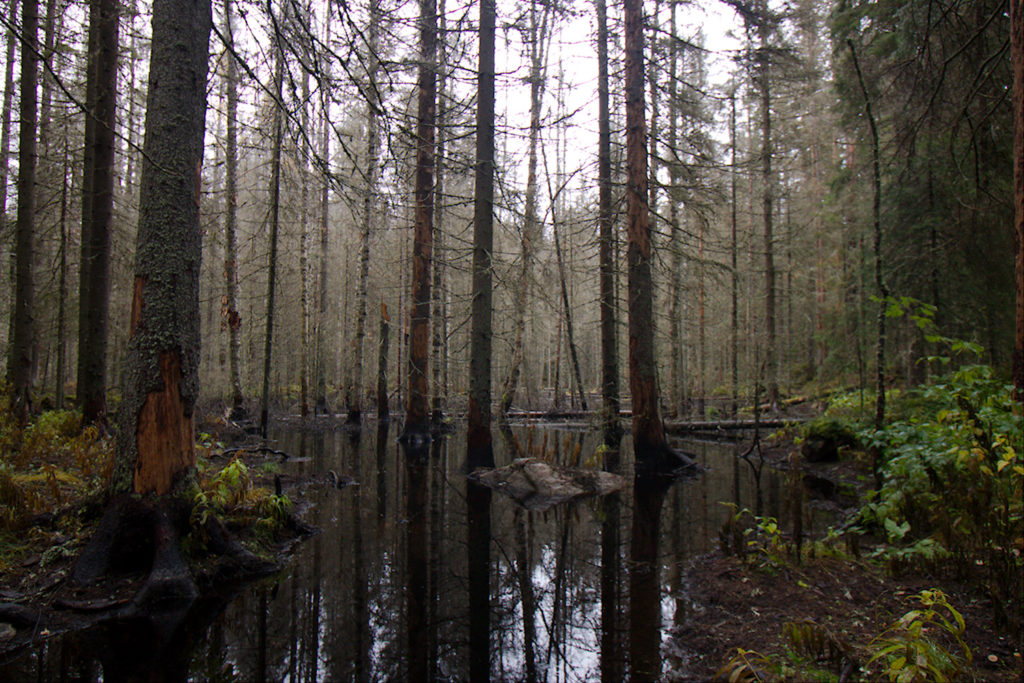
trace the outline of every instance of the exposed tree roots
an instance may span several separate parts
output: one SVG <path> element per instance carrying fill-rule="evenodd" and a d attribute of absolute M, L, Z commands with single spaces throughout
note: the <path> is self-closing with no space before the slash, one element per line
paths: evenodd
<path fill-rule="evenodd" d="M 182 540 L 191 531 L 204 538 L 207 554 L 217 560 L 204 570 L 203 579 L 212 582 L 228 579 L 241 579 L 267 573 L 276 569 L 276 565 L 249 552 L 211 514 L 199 529 L 190 529 L 190 506 L 180 499 L 165 497 L 156 500 L 122 496 L 109 503 L 96 531 L 80 555 L 71 572 L 72 586 L 86 587 L 102 579 L 124 577 L 140 573 L 146 576 L 137 594 L 119 610 L 118 619 L 131 619 L 141 616 L 187 612 L 201 595 L 195 577 L 182 552 Z"/>

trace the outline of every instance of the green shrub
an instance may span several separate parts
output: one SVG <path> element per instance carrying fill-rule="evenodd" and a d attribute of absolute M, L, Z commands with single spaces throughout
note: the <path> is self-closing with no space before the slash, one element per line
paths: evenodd
<path fill-rule="evenodd" d="M 963 617 L 948 601 L 941 590 L 926 590 L 915 596 L 921 604 L 921 609 L 914 609 L 906 613 L 872 641 L 869 647 L 868 667 L 877 661 L 886 665 L 884 673 L 890 681 L 949 681 L 957 678 L 965 672 L 972 659 L 971 650 L 964 640 L 965 623 Z"/>
<path fill-rule="evenodd" d="M 1024 523 L 1024 423 L 1012 395 L 1012 387 L 1000 380 L 990 366 L 972 365 L 959 368 L 936 383 L 915 390 L 904 407 L 904 416 L 882 430 L 864 429 L 859 436 L 865 444 L 883 451 L 882 485 L 862 510 L 862 520 L 884 527 L 894 547 L 883 552 L 896 565 L 941 559 L 965 578 L 977 578 L 985 584 L 996 601 L 997 617 L 1019 628 Z"/>

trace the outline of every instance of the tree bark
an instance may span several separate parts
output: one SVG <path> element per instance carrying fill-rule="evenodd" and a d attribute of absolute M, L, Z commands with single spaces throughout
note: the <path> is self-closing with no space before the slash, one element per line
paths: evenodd
<path fill-rule="evenodd" d="M 528 136 L 528 162 L 524 214 L 520 245 L 521 250 L 518 288 L 515 301 L 515 332 L 511 365 L 502 387 L 500 413 L 503 418 L 510 409 L 514 399 L 524 359 L 524 338 L 530 286 L 533 276 L 534 251 L 538 230 L 537 203 L 537 183 L 538 143 L 541 125 L 541 108 L 546 78 L 546 46 L 548 21 L 550 14 L 550 5 L 545 5 L 543 10 L 539 11 L 537 0 L 532 0 L 530 7 L 530 29 L 528 41 L 531 56 L 530 85 L 530 126 Z"/>
<path fill-rule="evenodd" d="M 875 283 L 879 298 L 877 315 L 876 364 L 876 389 L 877 393 L 874 425 L 876 430 L 883 429 L 885 417 L 885 376 L 886 312 L 889 293 L 883 277 L 883 262 L 881 248 L 881 184 L 879 138 L 871 101 L 852 40 L 848 40 L 848 44 L 861 91 L 864 98 L 865 113 L 868 123 L 871 141 L 872 159 L 872 204 L 874 268 Z M 878 464 L 876 461 L 876 476 Z"/>
<path fill-rule="evenodd" d="M 57 335 L 57 361 L 55 391 L 57 409 L 64 409 L 65 397 L 67 341 L 66 319 L 68 291 L 67 282 L 68 265 L 67 261 L 68 235 L 67 216 L 69 188 L 68 175 L 70 171 L 68 126 L 65 118 L 63 162 L 61 169 L 61 187 L 59 225 L 60 238 L 59 255 L 59 269 Z"/>
<path fill-rule="evenodd" d="M 545 153 L 544 162 L 547 181 L 552 222 L 552 237 L 555 248 L 563 312 L 565 321 L 567 338 L 574 378 L 579 395 L 581 408 L 585 413 L 588 409 L 575 340 L 572 316 L 567 284 L 565 261 L 558 229 L 559 222 L 556 207 L 560 192 L 553 192 L 550 181 L 551 176 L 548 170 L 547 161 Z"/>
<path fill-rule="evenodd" d="M 83 196 L 82 256 L 80 269 L 78 382 L 77 397 L 83 412 L 83 421 L 101 423 L 106 419 L 107 350 L 110 289 L 110 261 L 114 190 L 114 162 L 117 86 L 119 7 L 117 0 L 99 0 L 90 4 L 89 53 L 87 72 L 86 148 L 83 187 L 88 197 Z"/>
<path fill-rule="evenodd" d="M 772 411 L 777 411 L 779 396 L 777 369 L 776 297 L 773 224 L 773 201 L 774 181 L 772 169 L 773 146 L 771 106 L 771 61 L 768 53 L 770 29 L 767 4 L 766 0 L 761 0 L 759 7 L 760 18 L 757 26 L 759 43 L 757 57 L 761 118 L 762 149 L 761 154 L 763 241 L 765 269 L 765 318 L 766 334 L 765 365 L 767 376 L 767 399 Z"/>
<path fill-rule="evenodd" d="M 676 37 L 676 2 L 672 1 L 672 7 L 670 32 L 672 40 L 669 61 L 669 121 L 668 144 L 671 153 L 677 157 L 669 166 L 671 191 L 668 196 L 671 258 L 671 268 L 669 289 L 670 305 L 670 356 L 671 360 L 669 393 L 670 397 L 670 414 L 678 416 L 684 413 L 682 385 L 685 379 L 682 369 L 682 324 L 680 306 L 683 248 L 679 201 L 677 195 L 680 187 L 679 170 L 680 164 L 677 151 L 680 102 L 678 96 L 678 49 Z"/>
<path fill-rule="evenodd" d="M 227 42 L 226 86 L 227 94 L 225 159 L 225 232 L 226 250 L 224 264 L 224 274 L 226 290 L 222 324 L 227 329 L 229 337 L 228 350 L 231 403 L 230 418 L 236 420 L 244 418 L 243 398 L 240 373 L 240 340 L 241 318 L 237 309 L 238 291 L 237 263 L 237 214 L 238 202 L 237 179 L 238 154 L 237 149 L 238 71 L 234 53 L 231 0 L 224 0 L 224 29 Z"/>
<path fill-rule="evenodd" d="M 1024 409 L 1024 2 L 1020 0 L 1010 0 L 1011 28 L 1011 58 L 1013 73 L 1014 166 L 1015 247 L 1016 319 L 1012 369 L 1017 401 Z"/>
<path fill-rule="evenodd" d="M 284 64 L 283 38 L 280 34 L 280 27 L 275 24 L 276 64 L 274 78 L 274 96 L 273 137 L 271 157 L 270 216 L 270 249 L 268 259 L 267 302 L 264 347 L 264 362 L 262 384 L 260 420 L 260 434 L 265 439 L 267 435 L 269 404 L 270 378 L 272 362 L 273 333 L 275 310 L 275 299 L 279 220 L 280 213 L 281 155 L 283 132 L 283 112 L 282 91 Z"/>
<path fill-rule="evenodd" d="M 367 34 L 369 63 L 367 76 L 366 113 L 367 158 L 365 175 L 366 191 L 363 200 L 362 228 L 360 238 L 359 272 L 355 339 L 353 343 L 354 355 L 350 387 L 347 396 L 347 421 L 352 424 L 360 424 L 362 409 L 362 367 L 364 356 L 364 344 L 367 313 L 367 293 L 370 255 L 369 246 L 377 197 L 379 141 L 379 109 L 377 77 L 379 68 L 377 55 L 380 14 L 379 1 L 371 0 L 369 25 Z"/>
<path fill-rule="evenodd" d="M 35 192 L 37 154 L 36 148 L 37 100 L 38 0 L 24 0 L 22 6 L 21 90 L 19 140 L 19 167 L 17 183 L 18 203 L 15 230 L 15 278 L 13 323 L 9 343 L 7 372 L 12 401 L 12 409 L 20 422 L 25 422 L 31 409 L 32 359 L 32 346 L 34 339 L 34 280 L 33 276 Z"/>
<path fill-rule="evenodd" d="M 667 447 L 659 403 L 660 398 L 654 358 L 653 292 L 651 270 L 651 237 L 649 209 L 647 199 L 647 147 L 645 143 L 644 102 L 644 67 L 643 6 L 641 0 L 625 0 L 625 61 L 627 185 L 628 234 L 629 360 L 634 448 L 637 466 L 642 468 L 662 466 Z"/>
<path fill-rule="evenodd" d="M 10 134 L 12 118 L 14 83 L 15 47 L 18 39 L 13 31 L 6 31 L 6 45 L 5 76 L 2 109 L 0 113 L 0 234 L 6 233 L 7 200 L 9 171 Z M 17 15 L 18 7 L 18 0 L 11 0 L 9 16 L 13 18 Z M 6 261 L 0 259 L 0 270 Z"/>
<path fill-rule="evenodd" d="M 444 37 L 446 33 L 446 17 L 445 0 L 439 0 L 437 13 L 441 40 L 439 46 L 437 71 L 438 75 L 437 92 L 436 137 L 433 234 L 432 283 L 431 289 L 432 301 L 432 352 L 431 421 L 438 426 L 443 418 L 443 399 L 447 389 L 446 375 L 441 368 L 447 364 L 447 354 L 443 352 L 446 335 L 443 250 L 444 246 L 444 164 L 446 144 L 445 127 L 446 112 L 445 103 L 446 81 L 446 58 Z"/>
<path fill-rule="evenodd" d="M 328 277 L 330 186 L 330 124 L 327 105 L 326 100 L 321 118 L 320 145 L 319 155 L 325 168 L 322 178 L 320 193 L 320 215 L 319 288 L 319 314 L 316 327 L 316 345 L 317 351 L 316 372 L 315 411 L 327 415 L 330 410 L 327 400 L 327 365 L 326 332 L 328 313 Z M 327 5 L 325 26 L 324 45 L 330 45 L 332 8 L 329 0 Z M 330 80 L 330 60 L 324 65 L 326 81 Z"/>
<path fill-rule="evenodd" d="M 205 116 L 209 34 L 212 22 L 210 0 L 155 0 L 153 10 L 152 52 L 148 95 L 133 295 L 123 400 L 112 491 L 162 495 L 170 493 L 195 463 L 193 413 L 199 387 L 199 285 L 201 238 L 199 206 Z"/>
<path fill-rule="evenodd" d="M 420 0 L 420 38 L 421 62 L 419 66 L 414 236 L 413 243 L 413 270 L 410 315 L 410 343 L 408 359 L 408 399 L 403 438 L 408 439 L 427 436 L 429 432 L 428 397 L 428 373 L 431 290 L 430 270 L 432 247 L 436 95 L 436 55 L 437 31 L 436 0 Z"/>
<path fill-rule="evenodd" d="M 495 30 L 495 0 L 480 0 L 477 131 L 474 206 L 474 233 L 472 275 L 472 302 L 470 352 L 470 386 L 468 410 L 468 460 L 475 465 L 490 466 L 494 463 L 491 430 L 492 299 L 492 274 L 494 175 Z"/>
<path fill-rule="evenodd" d="M 612 207 L 609 84 L 607 10 L 605 0 L 595 0 L 598 26 L 597 44 L 598 58 L 598 96 L 599 118 L 598 124 L 599 248 L 600 319 L 601 339 L 602 401 L 604 444 L 610 447 L 617 446 L 621 438 L 621 425 L 619 420 L 620 404 L 616 294 L 615 285 L 615 240 Z"/>
<path fill-rule="evenodd" d="M 738 359 L 738 293 L 739 287 L 737 221 L 737 168 L 736 149 L 737 145 L 736 120 L 736 94 L 735 87 L 730 95 L 730 147 L 731 151 L 730 174 L 730 221 L 731 297 L 730 320 L 730 359 L 731 381 L 731 405 L 730 414 L 735 418 L 738 414 L 738 386 L 739 382 Z"/>
<path fill-rule="evenodd" d="M 382 303 L 381 308 L 380 335 L 378 354 L 377 397 L 377 413 L 379 422 L 383 422 L 389 419 L 389 403 L 388 398 L 387 375 L 389 344 L 390 322 L 386 306 Z"/>
<path fill-rule="evenodd" d="M 300 414 L 303 418 L 309 415 L 309 386 L 310 336 L 309 332 L 310 318 L 309 253 L 309 184 L 311 180 L 308 162 L 308 150 L 300 145 L 297 151 L 299 158 L 300 208 L 300 312 L 301 316 L 300 331 Z M 309 72 L 304 70 L 302 81 L 301 127 L 304 132 L 310 129 L 309 103 Z"/>

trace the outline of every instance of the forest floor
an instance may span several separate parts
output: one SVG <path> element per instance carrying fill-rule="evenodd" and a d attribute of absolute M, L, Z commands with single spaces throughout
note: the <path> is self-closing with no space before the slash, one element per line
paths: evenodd
<path fill-rule="evenodd" d="M 783 674 L 787 680 L 836 680 L 846 668 L 856 681 L 864 674 L 852 674 L 870 660 L 874 639 L 907 612 L 921 606 L 913 599 L 919 592 L 940 587 L 965 620 L 964 640 L 973 654 L 965 677 L 981 681 L 1019 681 L 1024 679 L 1020 644 L 994 627 L 992 603 L 975 588 L 948 578 L 920 574 L 895 576 L 868 562 L 826 556 L 794 564 L 763 564 L 756 558 L 745 560 L 717 553 L 697 559 L 685 572 L 685 596 L 683 616 L 672 629 L 666 649 L 674 670 L 670 677 L 677 680 L 711 680 L 731 663 L 740 668 L 737 647 L 747 651 L 746 660 L 761 673 Z M 788 624 L 815 625 L 800 638 Z M 880 663 L 873 663 L 869 680 L 884 678 Z"/>

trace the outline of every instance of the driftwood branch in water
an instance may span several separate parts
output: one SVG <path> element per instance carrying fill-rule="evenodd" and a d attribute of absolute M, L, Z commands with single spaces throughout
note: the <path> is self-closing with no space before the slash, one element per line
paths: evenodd
<path fill-rule="evenodd" d="M 272 455 L 279 456 L 283 461 L 291 459 L 292 456 L 285 452 L 262 445 L 251 445 L 249 446 L 240 446 L 225 449 L 218 454 L 222 456 L 228 456 L 237 453 L 249 452 L 252 453 L 264 453 Z"/>

